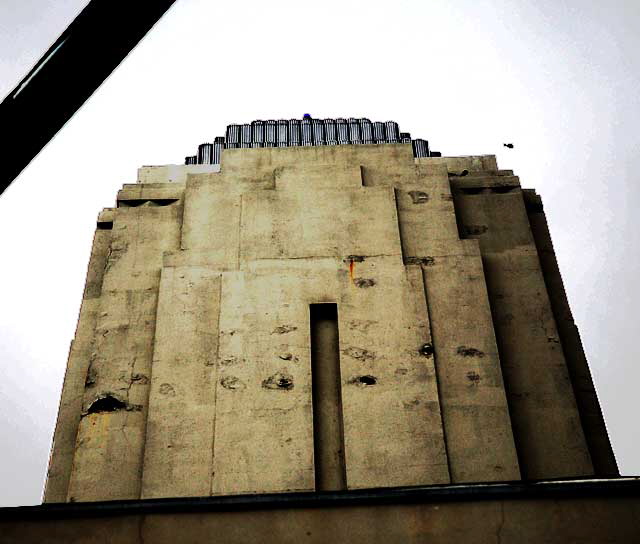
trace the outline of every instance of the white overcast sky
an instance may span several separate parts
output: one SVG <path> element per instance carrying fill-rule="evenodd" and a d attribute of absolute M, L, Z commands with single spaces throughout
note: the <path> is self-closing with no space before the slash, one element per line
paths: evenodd
<path fill-rule="evenodd" d="M 431 1 L 231 1 L 177 0 L 176 4 L 0 198 L 0 475 L 0 505 L 39 504 L 69 345 L 74 333 L 97 212 L 113 204 L 120 185 L 133 182 L 139 165 L 179 163 L 201 143 L 223 134 L 226 124 L 267 118 L 360 116 L 399 122 L 402 129 L 430 141 L 432 148 L 449 155 L 497 154 L 500 167 L 515 170 L 523 186 L 535 188 L 542 196 L 571 307 L 578 323 L 622 474 L 640 474 L 640 433 L 636 418 L 640 410 L 639 326 L 640 190 L 640 4 L 639 0 Z M 0 5 L 0 97 L 9 93 L 87 2 L 83 0 L 1 0 Z M 514 151 L 502 147 L 506 141 L 515 143 Z"/>

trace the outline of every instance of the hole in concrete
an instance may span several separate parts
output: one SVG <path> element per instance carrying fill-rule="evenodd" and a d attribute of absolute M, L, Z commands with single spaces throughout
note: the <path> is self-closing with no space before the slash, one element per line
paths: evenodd
<path fill-rule="evenodd" d="M 176 392 L 174 387 L 171 384 L 167 383 L 162 383 L 159 388 L 159 392 L 160 394 L 172 397 L 176 396 Z"/>
<path fill-rule="evenodd" d="M 234 376 L 223 376 L 220 381 L 221 386 L 226 389 L 233 390 L 238 390 L 246 388 L 246 385 L 238 378 Z"/>
<path fill-rule="evenodd" d="M 470 381 L 472 385 L 478 385 L 481 379 L 481 377 L 478 373 L 474 371 L 471 371 L 466 374 L 468 380 Z"/>
<path fill-rule="evenodd" d="M 418 204 L 428 202 L 429 198 L 428 194 L 422 191 L 409 191 L 408 193 L 412 200 L 413 205 L 414 204 Z"/>
<path fill-rule="evenodd" d="M 121 200 L 117 202 L 118 206 L 119 207 L 138 207 L 148 202 L 148 200 Z"/>
<path fill-rule="evenodd" d="M 118 399 L 111 395 L 108 394 L 95 400 L 90 406 L 87 411 L 88 414 L 96 413 L 113 412 L 118 410 L 122 410 L 127 408 L 126 403 Z"/>
<path fill-rule="evenodd" d="M 488 231 L 488 227 L 485 225 L 465 225 L 464 228 L 464 232 L 468 235 L 481 235 Z"/>
<path fill-rule="evenodd" d="M 97 229 L 100 230 L 112 230 L 113 228 L 113 221 L 99 221 L 97 224 Z"/>
<path fill-rule="evenodd" d="M 376 358 L 375 352 L 371 352 L 365 349 L 356 347 L 350 347 L 341 351 L 346 355 L 353 358 L 364 361 L 368 360 L 372 360 Z"/>
<path fill-rule="evenodd" d="M 262 382 L 262 386 L 266 389 L 279 390 L 289 390 L 293 389 L 294 385 L 292 376 L 284 372 L 280 373 L 277 373 L 269 377 Z"/>
<path fill-rule="evenodd" d="M 475 195 L 480 194 L 484 191 L 484 187 L 463 187 L 465 188 L 460 188 L 460 191 L 464 194 L 471 195 Z"/>
<path fill-rule="evenodd" d="M 179 200 L 175 199 L 153 199 L 152 201 L 151 199 L 151 204 L 155 206 L 168 206 L 173 204 L 177 202 Z"/>
<path fill-rule="evenodd" d="M 459 346 L 457 349 L 457 353 L 465 357 L 477 357 L 481 358 L 485 356 L 484 352 L 473 347 Z"/>
<path fill-rule="evenodd" d="M 405 258 L 405 264 L 410 265 L 412 264 L 417 265 L 433 266 L 435 263 L 435 259 L 431 256 L 427 256 L 421 257 L 413 256 Z"/>
<path fill-rule="evenodd" d="M 434 351 L 433 345 L 430 343 L 426 343 L 421 346 L 421 347 L 419 351 L 421 355 L 426 356 L 424 357 L 429 357 L 433 355 Z"/>
<path fill-rule="evenodd" d="M 377 380 L 374 376 L 370 375 L 363 375 L 358 378 L 358 380 L 361 384 L 369 386 L 377 384 Z"/>
<path fill-rule="evenodd" d="M 85 387 L 89 388 L 94 386 L 96 382 L 97 378 L 97 374 L 93 368 L 89 368 L 85 381 Z"/>
<path fill-rule="evenodd" d="M 285 334 L 297 330 L 297 326 L 287 325 L 283 325 L 277 327 L 273 330 L 271 334 Z"/>
<path fill-rule="evenodd" d="M 513 191 L 518 187 L 512 186 L 495 186 L 491 188 L 491 192 L 501 194 L 508 193 Z"/>

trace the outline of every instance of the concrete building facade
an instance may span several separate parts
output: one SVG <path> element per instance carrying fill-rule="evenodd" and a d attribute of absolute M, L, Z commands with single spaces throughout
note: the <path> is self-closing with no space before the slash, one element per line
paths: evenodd
<path fill-rule="evenodd" d="M 224 148 L 221 166 L 192 164 L 180 167 L 143 167 L 137 184 L 122 187 L 117 207 L 100 213 L 77 332 L 70 355 L 47 484 L 45 501 L 80 501 L 348 489 L 617 475 L 617 469 L 588 369 L 562 287 L 539 196 L 522 188 L 511 171 L 498 170 L 494 157 L 415 157 L 411 143 L 308 145 L 303 146 Z"/>
<path fill-rule="evenodd" d="M 410 489 L 441 486 L 617 477 L 618 471 L 587 364 L 563 288 L 540 199 L 533 190 L 523 189 L 512 171 L 498 169 L 494 156 L 442 157 L 395 127 L 359 120 L 359 140 L 340 139 L 340 122 L 332 140 L 327 122 L 319 139 L 315 120 L 302 120 L 299 140 L 279 139 L 278 122 L 231 126 L 227 133 L 181 165 L 140 168 L 137 183 L 123 186 L 116 205 L 99 214 L 76 336 L 70 351 L 45 492 L 45 503 L 108 501 L 303 493 L 357 493 L 361 490 Z"/>

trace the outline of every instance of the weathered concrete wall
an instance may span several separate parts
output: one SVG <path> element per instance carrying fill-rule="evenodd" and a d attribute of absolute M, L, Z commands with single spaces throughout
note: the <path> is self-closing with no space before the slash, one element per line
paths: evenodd
<path fill-rule="evenodd" d="M 227 544 L 252 542 L 271 543 L 396 543 L 510 543 L 519 542 L 544 543 L 626 544 L 636 542 L 640 533 L 640 503 L 636 494 L 584 496 L 578 491 L 574 496 L 549 496 L 536 498 L 474 498 L 471 489 L 467 498 L 396 501 L 391 500 L 345 501 L 326 500 L 312 507 L 288 502 L 264 508 L 249 505 L 243 507 L 207 505 L 204 501 L 157 505 L 129 504 L 119 510 L 110 505 L 106 511 L 96 507 L 95 511 L 46 513 L 33 510 L 13 514 L 0 511 L 0 543 L 72 544 L 93 543 L 145 544 L 218 542 Z"/>
<path fill-rule="evenodd" d="M 218 271 L 199 267 L 167 267 L 162 270 L 151 378 L 141 498 L 172 496 L 205 496 L 210 494 L 213 454 L 213 429 L 216 394 L 218 339 L 218 326 L 221 286 L 221 276 Z"/>
<path fill-rule="evenodd" d="M 518 480 L 520 475 L 488 301 L 480 254 L 476 241 L 459 240 L 446 165 L 440 161 L 434 165 L 422 160 L 396 189 L 396 194 L 405 263 L 419 263 L 423 270 L 439 382 L 441 406 L 452 482 Z"/>
<path fill-rule="evenodd" d="M 188 175 L 194 173 L 199 173 L 220 172 L 220 166 L 203 164 L 199 165 L 185 165 L 171 164 L 173 165 L 149 166 L 144 166 L 138 169 L 138 174 L 137 179 L 139 183 L 185 183 Z"/>
<path fill-rule="evenodd" d="M 590 475 L 594 473 L 562 349 L 519 184 L 511 176 L 490 176 L 485 173 L 453 180 L 456 209 L 461 237 L 477 239 L 480 246 L 513 425 L 522 474 L 525 478 L 538 479 Z"/>
<path fill-rule="evenodd" d="M 413 160 L 411 145 L 392 144 L 224 150 L 221 168 L 143 167 L 138 184 L 123 186 L 107 237 L 97 235 L 76 339 L 70 357 L 47 489 L 46 501 L 176 497 L 313 490 L 318 484 L 316 468 L 330 446 L 344 476 L 331 485 L 346 489 L 422 485 L 587 474 L 592 471 L 561 347 L 550 340 L 558 337 L 521 194 L 512 202 L 502 187 L 514 181 L 511 171 L 498 171 L 494 157 L 467 157 Z M 313 398 L 310 304 L 337 304 L 340 411 L 325 410 Z M 319 419 L 340 434 L 338 442 L 325 445 L 314 430 L 314 405 Z M 475 198 L 488 182 L 501 188 L 483 200 Z M 488 231 L 463 230 L 482 223 Z M 470 170 L 469 177 L 449 176 Z M 466 187 L 473 195 L 454 193 Z"/>
<path fill-rule="evenodd" d="M 44 497 L 44 502 L 63 502 L 67 500 L 69 481 L 76 444 L 77 427 L 81 417 L 82 405 L 92 348 L 105 268 L 110 246 L 114 211 L 105 209 L 99 216 L 97 229 L 94 236 L 85 289 L 74 340 L 71 345 L 52 448 L 51 457 Z"/>
<path fill-rule="evenodd" d="M 147 201 L 133 207 L 119 207 L 115 215 L 109 252 L 106 263 L 94 338 L 87 377 L 67 500 L 93 500 L 140 497 L 141 476 L 145 437 L 150 375 L 153 350 L 158 290 L 163 251 L 178 247 L 182 209 L 177 203 L 159 206 Z"/>

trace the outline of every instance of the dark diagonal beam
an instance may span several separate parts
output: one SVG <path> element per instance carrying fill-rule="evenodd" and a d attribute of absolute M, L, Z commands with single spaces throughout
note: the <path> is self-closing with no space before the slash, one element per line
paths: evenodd
<path fill-rule="evenodd" d="M 4 191 L 10 184 L 83 104 L 163 15 L 175 0 L 91 0 L 88 4 L 20 83 L 5 99 L 0 105 L 0 125 L 5 135 L 5 143 L 3 147 L 3 167 L 0 174 L 0 194 Z"/>

